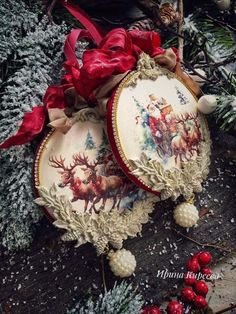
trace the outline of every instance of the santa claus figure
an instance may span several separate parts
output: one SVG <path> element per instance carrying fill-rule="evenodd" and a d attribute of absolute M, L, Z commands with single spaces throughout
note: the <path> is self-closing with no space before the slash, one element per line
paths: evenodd
<path fill-rule="evenodd" d="M 148 124 L 151 130 L 152 135 L 157 148 L 158 153 L 161 158 L 170 157 L 172 154 L 171 146 L 172 134 L 172 130 L 170 126 L 172 125 L 172 114 L 173 108 L 167 102 L 164 98 L 159 99 L 152 93 L 149 97 L 150 101 L 147 106 L 148 116 Z"/>

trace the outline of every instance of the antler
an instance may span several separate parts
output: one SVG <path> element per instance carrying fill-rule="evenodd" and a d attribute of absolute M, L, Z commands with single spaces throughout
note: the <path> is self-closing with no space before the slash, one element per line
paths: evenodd
<path fill-rule="evenodd" d="M 195 120 L 197 117 L 197 113 L 193 112 L 188 114 L 190 119 Z"/>
<path fill-rule="evenodd" d="M 196 119 L 197 115 L 196 113 L 185 113 L 183 114 L 179 114 L 179 115 L 175 117 L 176 122 L 186 122 L 188 120 L 192 120 Z"/>
<path fill-rule="evenodd" d="M 177 116 L 175 116 L 175 121 L 179 123 L 181 122 L 185 122 L 187 119 L 185 115 L 184 114 L 180 114 Z"/>
<path fill-rule="evenodd" d="M 78 166 L 76 165 L 85 166 L 90 169 L 94 170 L 95 168 L 99 163 L 100 162 L 95 162 L 95 161 L 92 163 L 88 161 L 88 156 L 85 156 L 85 154 L 74 154 L 73 157 L 73 167 Z"/>
<path fill-rule="evenodd" d="M 50 156 L 49 159 L 49 165 L 55 168 L 60 168 L 60 169 L 62 168 L 64 170 L 70 170 L 65 166 L 64 161 L 65 163 L 65 158 L 61 158 L 63 157 L 60 154 L 60 158 L 59 160 L 56 156 L 54 157 L 55 156 Z"/>
<path fill-rule="evenodd" d="M 63 157 L 60 155 L 59 159 L 55 156 L 50 156 L 49 159 L 49 165 L 55 168 L 57 168 L 70 171 L 74 169 L 77 166 L 86 166 L 86 167 L 91 169 L 94 170 L 95 168 L 99 163 L 100 162 L 95 161 L 91 163 L 89 163 L 88 158 L 89 157 L 84 155 L 86 154 L 74 154 L 73 157 L 73 163 L 68 167 L 65 166 L 64 161 L 65 163 L 65 158 L 61 158 Z"/>

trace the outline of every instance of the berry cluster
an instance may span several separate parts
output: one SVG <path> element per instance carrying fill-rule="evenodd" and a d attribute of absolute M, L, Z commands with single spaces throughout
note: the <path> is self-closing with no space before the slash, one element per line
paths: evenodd
<path fill-rule="evenodd" d="M 169 314 L 184 314 L 184 305 L 186 304 L 190 306 L 195 309 L 202 309 L 206 307 L 207 303 L 205 298 L 208 292 L 208 287 L 204 280 L 198 280 L 199 276 L 203 278 L 212 274 L 211 270 L 207 267 L 213 258 L 209 252 L 200 252 L 194 255 L 187 262 L 187 272 L 184 278 L 184 282 L 186 286 L 182 289 L 180 297 L 181 301 L 171 300 L 168 304 L 166 311 Z M 153 305 L 144 308 L 142 314 L 162 314 L 159 308 Z"/>
<path fill-rule="evenodd" d="M 181 297 L 183 301 L 189 303 L 193 303 L 193 306 L 197 309 L 201 309 L 207 306 L 207 303 L 205 298 L 208 292 L 208 287 L 204 280 L 196 280 L 197 274 L 201 273 L 203 276 L 209 276 L 212 274 L 211 270 L 206 266 L 211 262 L 212 258 L 210 252 L 199 252 L 192 257 L 187 263 L 186 267 L 187 267 L 188 272 L 185 276 L 184 281 L 186 286 L 190 286 L 191 287 L 186 287 L 182 289 L 181 293 Z M 169 314 L 174 314 L 170 312 Z"/>

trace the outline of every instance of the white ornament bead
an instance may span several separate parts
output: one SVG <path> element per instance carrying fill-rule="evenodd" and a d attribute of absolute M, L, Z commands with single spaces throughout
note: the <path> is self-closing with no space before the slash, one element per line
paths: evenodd
<path fill-rule="evenodd" d="M 200 69 L 195 69 L 195 70 L 198 74 L 202 76 L 202 77 L 200 77 L 196 74 L 189 75 L 195 82 L 199 84 L 199 86 L 203 86 L 205 84 L 206 80 L 207 79 L 201 78 L 204 77 L 207 78 L 206 72 L 204 70 Z"/>
<path fill-rule="evenodd" d="M 213 95 L 203 95 L 198 101 L 197 106 L 198 110 L 203 113 L 206 114 L 212 113 L 216 108 L 217 104 L 217 101 L 215 96 Z"/>
<path fill-rule="evenodd" d="M 185 202 L 180 204 L 175 208 L 174 213 L 174 218 L 176 223 L 181 226 L 187 228 L 194 226 L 197 222 L 199 218 L 199 214 L 198 211 L 194 205 L 187 202 Z"/>
<path fill-rule="evenodd" d="M 109 252 L 108 256 L 110 268 L 115 275 L 122 278 L 131 276 L 133 274 L 136 267 L 136 260 L 134 255 L 129 251 L 125 249 L 120 249 L 122 250 L 117 250 L 116 252 L 112 251 Z"/>
<path fill-rule="evenodd" d="M 230 0 L 214 0 L 214 1 L 216 4 L 218 8 L 218 9 L 222 11 L 227 10 L 230 8 L 231 2 Z"/>

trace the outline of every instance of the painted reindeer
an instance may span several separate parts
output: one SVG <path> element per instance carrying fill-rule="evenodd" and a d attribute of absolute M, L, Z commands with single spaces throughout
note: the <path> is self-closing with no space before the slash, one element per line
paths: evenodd
<path fill-rule="evenodd" d="M 200 126 L 197 120 L 197 114 L 193 114 L 187 113 L 189 114 L 181 115 L 175 117 L 175 121 L 177 124 L 177 134 L 173 138 L 171 144 L 173 152 L 175 156 L 175 163 L 178 159 L 182 162 L 185 160 L 189 160 L 190 157 L 193 156 L 194 152 L 199 153 L 199 148 L 198 148 L 201 138 Z"/>
<path fill-rule="evenodd" d="M 187 149 L 187 143 L 186 139 L 187 137 L 187 133 L 182 123 L 181 123 L 177 125 L 177 132 L 175 136 L 173 138 L 171 144 L 172 149 L 173 153 L 175 156 L 175 161 L 177 164 L 178 158 L 182 163 L 186 157 Z"/>
<path fill-rule="evenodd" d="M 107 200 L 110 198 L 113 198 L 113 202 L 112 209 L 115 208 L 118 198 L 122 199 L 121 198 L 122 190 L 124 187 L 122 178 L 118 177 L 119 176 L 113 175 L 105 176 L 98 174 L 98 170 L 96 168 L 99 164 L 99 162 L 95 162 L 91 163 L 88 162 L 88 157 L 79 155 L 76 155 L 79 162 L 80 166 L 84 166 L 87 168 L 81 168 L 84 172 L 86 179 L 87 183 L 92 185 L 93 191 L 96 197 L 93 202 L 93 207 L 95 210 L 95 205 L 102 200 L 102 205 L 100 209 L 104 208 Z M 118 201 L 117 208 L 119 208 L 120 201 Z"/>
<path fill-rule="evenodd" d="M 77 155 L 73 155 L 73 163 L 68 166 L 70 167 L 65 167 L 65 158 L 59 157 L 59 159 L 55 157 L 51 156 L 49 159 L 49 165 L 57 169 L 61 169 L 62 170 L 58 171 L 61 176 L 61 182 L 57 185 L 62 188 L 66 186 L 70 186 L 68 187 L 72 190 L 73 196 L 71 202 L 75 202 L 79 199 L 85 201 L 84 212 L 86 212 L 88 207 L 89 202 L 93 202 L 92 201 L 95 196 L 94 192 L 91 184 L 85 184 L 79 177 L 75 177 L 75 172 L 74 168 L 80 164 L 80 160 L 79 160 Z"/>
<path fill-rule="evenodd" d="M 196 152 L 198 155 L 199 153 L 199 146 L 200 142 L 202 139 L 202 135 L 200 130 L 200 126 L 199 122 L 197 118 L 197 114 L 192 114 L 193 115 L 190 115 L 191 119 L 189 122 L 189 128 L 188 135 L 189 133 L 188 144 L 188 148 L 189 146 L 191 153 Z"/>

